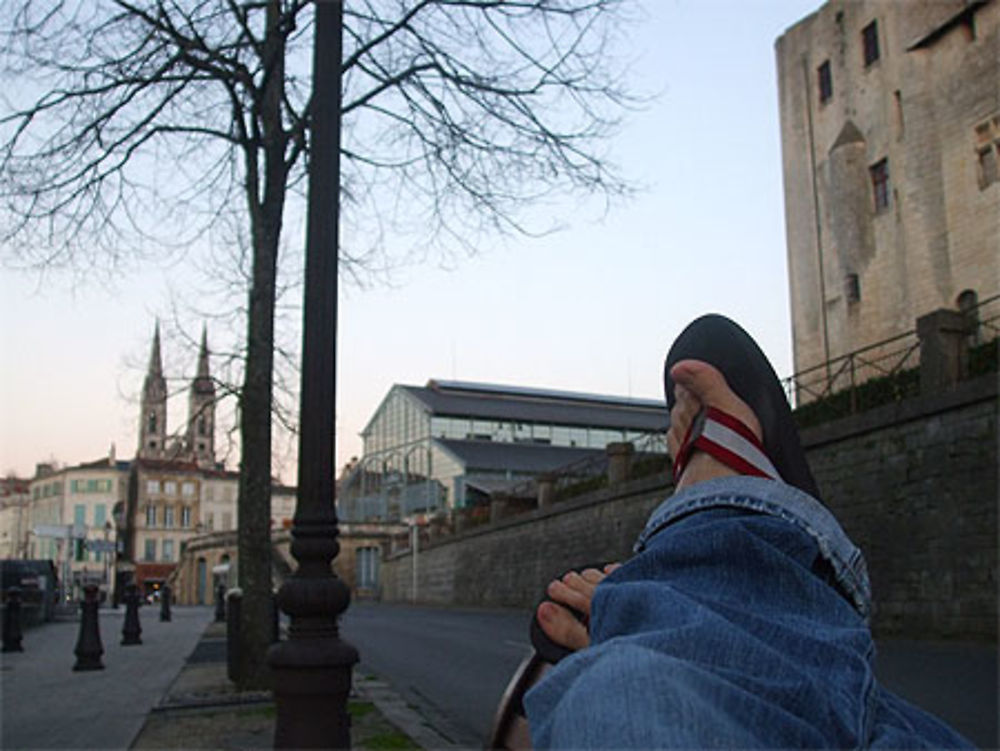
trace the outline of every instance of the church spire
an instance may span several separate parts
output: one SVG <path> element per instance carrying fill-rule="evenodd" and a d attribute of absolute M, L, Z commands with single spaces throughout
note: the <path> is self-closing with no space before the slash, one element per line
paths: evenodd
<path fill-rule="evenodd" d="M 141 402 L 138 455 L 143 458 L 161 458 L 164 454 L 167 433 L 166 414 L 167 389 L 162 367 L 159 324 L 157 320 L 155 327 L 151 353 L 143 387 Z"/>
<path fill-rule="evenodd" d="M 155 324 L 153 343 L 147 372 L 146 381 L 147 388 L 150 383 L 150 378 L 161 378 L 163 377 L 160 347 L 160 333 L 158 319 Z"/>
<path fill-rule="evenodd" d="M 209 365 L 207 341 L 207 326 L 203 325 L 202 337 L 198 363 L 196 380 L 203 381 L 207 381 L 209 386 L 212 386 L 209 371 Z"/>
<path fill-rule="evenodd" d="M 209 370 L 209 352 L 207 342 L 207 327 L 203 326 L 202 338 L 197 367 L 197 373 L 192 382 L 189 395 L 189 411 L 186 441 L 188 452 L 200 466 L 211 466 L 215 463 L 214 442 L 215 389 Z"/>

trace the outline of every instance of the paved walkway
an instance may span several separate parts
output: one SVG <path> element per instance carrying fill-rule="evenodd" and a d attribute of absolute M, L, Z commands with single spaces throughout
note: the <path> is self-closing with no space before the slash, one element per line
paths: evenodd
<path fill-rule="evenodd" d="M 153 707 L 158 704 L 202 636 L 213 615 L 212 607 L 174 607 L 171 622 L 159 622 L 159 607 L 141 607 L 142 645 L 120 646 L 125 608 L 100 610 L 100 622 L 104 670 L 73 672 L 74 650 L 79 631 L 79 619 L 59 620 L 25 630 L 23 641 L 24 653 L 0 653 L 0 695 L 2 699 L 2 726 L 0 730 L 0 746 L 4 749 L 128 749 Z"/>
<path fill-rule="evenodd" d="M 61 619 L 24 631 L 23 653 L 0 653 L 1 750 L 10 751 L 29 749 L 249 749 L 273 747 L 275 712 L 271 692 L 237 692 L 226 676 L 225 624 L 213 622 L 212 607 L 173 607 L 171 622 L 159 622 L 159 606 L 140 609 L 143 645 L 120 646 L 124 609 L 99 611 L 105 670 L 74 672 L 74 650 L 79 631 L 78 617 Z M 354 748 L 442 749 L 453 745 L 385 683 L 376 678 L 356 675 L 352 695 L 352 739 Z"/>

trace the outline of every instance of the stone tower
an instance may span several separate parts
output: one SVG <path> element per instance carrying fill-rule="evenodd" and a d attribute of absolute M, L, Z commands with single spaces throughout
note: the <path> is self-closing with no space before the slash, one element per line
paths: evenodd
<path fill-rule="evenodd" d="M 163 375 L 160 348 L 160 338 L 158 322 L 155 328 L 152 350 L 147 373 L 144 382 L 140 412 L 139 443 L 137 455 L 141 458 L 163 458 L 166 448 L 167 426 L 167 392 L 166 381 Z"/>
<path fill-rule="evenodd" d="M 909 0 L 905 3 L 874 0 L 831 0 L 787 30 L 776 42 L 788 259 L 795 368 L 799 374 L 866 347 L 865 361 L 880 364 L 851 376 L 859 379 L 895 368 L 906 345 L 894 338 L 913 335 L 916 319 L 944 307 L 971 316 L 977 301 L 989 301 L 1000 292 L 1000 94 L 1000 3 L 953 0 Z M 833 388 L 844 388 L 849 371 L 835 364 L 831 371 L 846 374 Z"/>
<path fill-rule="evenodd" d="M 186 438 L 186 450 L 190 457 L 201 467 L 211 467 L 215 463 L 214 440 L 215 393 L 214 384 L 209 371 L 209 356 L 207 344 L 207 331 L 203 327 L 203 332 L 196 376 L 192 382 L 189 394 L 189 408 Z"/>

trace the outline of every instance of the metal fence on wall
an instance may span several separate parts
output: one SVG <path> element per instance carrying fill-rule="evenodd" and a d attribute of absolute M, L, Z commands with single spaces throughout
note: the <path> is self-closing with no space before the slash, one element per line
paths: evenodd
<path fill-rule="evenodd" d="M 839 410 L 851 414 L 872 405 L 865 401 L 874 398 L 884 400 L 887 393 L 896 400 L 915 395 L 919 392 L 919 360 L 920 342 L 915 329 L 796 373 L 782 380 L 786 395 L 793 408 L 805 407 L 813 402 L 839 397 Z M 974 356 L 1000 336 L 1000 295 L 994 295 L 962 311 L 967 319 L 969 352 Z M 982 367 L 973 362 L 972 375 L 980 371 Z"/>
<path fill-rule="evenodd" d="M 800 422 L 806 424 L 857 412 L 887 402 L 914 396 L 919 392 L 919 370 L 920 342 L 915 329 L 794 374 L 781 380 L 789 402 L 803 418 Z M 994 295 L 962 311 L 968 320 L 971 375 L 997 369 L 996 363 L 976 363 L 975 358 L 996 358 L 996 343 L 1000 335 L 1000 295 Z M 549 473 L 554 501 L 599 487 L 607 476 L 609 458 L 606 452 L 565 466 Z M 630 476 L 641 476 L 666 469 L 666 434 L 648 436 L 636 443 L 631 458 Z M 539 480 L 535 478 L 513 485 L 505 492 L 515 498 L 537 498 Z"/>
<path fill-rule="evenodd" d="M 575 494 L 574 490 L 582 491 L 599 485 L 608 475 L 609 456 L 606 451 L 559 468 L 547 473 L 553 485 L 553 498 L 557 500 Z M 630 474 L 636 476 L 644 474 L 647 467 L 666 469 L 666 433 L 663 434 L 649 434 L 636 441 L 632 442 L 633 452 L 630 457 Z M 511 486 L 505 493 L 514 498 L 537 498 L 539 479 L 533 478 Z"/>

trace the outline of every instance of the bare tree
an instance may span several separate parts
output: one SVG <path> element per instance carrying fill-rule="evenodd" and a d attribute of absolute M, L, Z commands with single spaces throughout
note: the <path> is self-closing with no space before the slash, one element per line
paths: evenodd
<path fill-rule="evenodd" d="M 240 393 L 239 579 L 244 592 L 240 684 L 261 686 L 269 628 L 269 513 L 274 316 L 278 253 L 284 219 L 306 170 L 309 141 L 308 61 L 313 7 L 304 0 L 5 0 L 0 6 L 4 111 L 0 123 L 0 234 L 7 263 L 111 272 L 145 258 L 184 254 L 213 241 L 213 230 L 234 213 L 249 226 L 250 250 L 244 379 Z M 389 261 L 395 251 L 383 239 L 388 235 L 407 238 L 406 252 L 473 248 L 486 233 L 533 233 L 551 228 L 537 209 L 548 196 L 568 191 L 611 198 L 628 190 L 601 152 L 627 99 L 610 55 L 624 0 L 348 0 L 345 4 L 342 171 L 343 218 L 349 243 L 341 267 L 355 273 Z"/>

